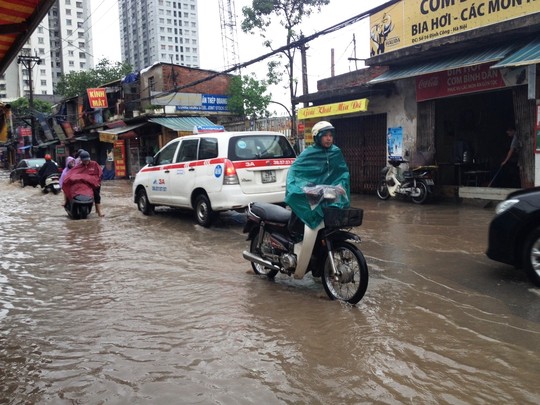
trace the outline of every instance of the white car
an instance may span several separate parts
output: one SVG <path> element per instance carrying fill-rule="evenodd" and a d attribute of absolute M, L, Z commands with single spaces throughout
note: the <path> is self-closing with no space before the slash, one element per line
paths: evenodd
<path fill-rule="evenodd" d="M 288 170 L 297 155 L 287 139 L 282 133 L 266 131 L 248 132 L 220 132 L 185 136 L 172 140 L 155 155 L 152 162 L 143 167 L 136 175 L 133 186 L 133 198 L 139 210 L 146 215 L 150 215 L 156 206 L 164 206 L 194 209 L 198 224 L 209 228 L 217 212 L 229 210 L 242 210 L 252 201 L 275 203 L 283 203 Z"/>

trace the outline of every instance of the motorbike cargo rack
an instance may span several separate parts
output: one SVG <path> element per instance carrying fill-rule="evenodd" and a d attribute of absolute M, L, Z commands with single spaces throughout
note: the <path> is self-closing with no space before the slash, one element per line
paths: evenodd
<path fill-rule="evenodd" d="M 323 209 L 325 226 L 328 228 L 341 228 L 359 226 L 362 224 L 363 216 L 363 209 L 357 208 L 347 208 L 327 207 Z"/>

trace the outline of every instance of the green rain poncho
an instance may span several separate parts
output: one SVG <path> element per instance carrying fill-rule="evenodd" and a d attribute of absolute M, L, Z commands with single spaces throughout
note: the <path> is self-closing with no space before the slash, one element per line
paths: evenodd
<path fill-rule="evenodd" d="M 303 151 L 296 159 L 290 168 L 288 174 L 285 201 L 299 218 L 312 229 L 316 228 L 323 219 L 323 206 L 329 206 L 341 208 L 349 208 L 350 200 L 350 174 L 343 155 L 339 147 L 333 145 L 329 148 L 325 148 L 318 144 L 314 144 Z M 305 190 L 322 185 L 341 186 L 346 193 L 331 204 L 325 202 L 314 205 L 312 200 L 308 200 Z"/>

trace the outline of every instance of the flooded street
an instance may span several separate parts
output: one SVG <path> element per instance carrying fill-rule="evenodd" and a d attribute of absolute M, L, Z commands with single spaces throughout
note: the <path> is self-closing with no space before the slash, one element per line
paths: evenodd
<path fill-rule="evenodd" d="M 328 300 L 321 284 L 310 277 L 297 281 L 279 274 L 274 283 L 256 276 L 241 255 L 248 245 L 242 232 L 244 215 L 228 212 L 214 228 L 206 229 L 195 224 L 192 214 L 160 208 L 154 216 L 144 217 L 132 202 L 130 181 L 106 181 L 102 188 L 104 219 L 92 212 L 87 220 L 71 221 L 61 206 L 62 195 L 43 195 L 39 189 L 8 183 L 8 173 L 0 169 L 0 404 L 296 404 L 397 404 L 486 404 L 501 403 L 538 404 L 540 395 L 540 294 L 519 270 L 489 260 L 484 254 L 493 208 L 446 202 L 421 206 L 402 201 L 380 201 L 373 196 L 354 196 L 353 206 L 364 208 L 364 224 L 356 229 L 371 273 L 366 297 L 355 307 Z"/>

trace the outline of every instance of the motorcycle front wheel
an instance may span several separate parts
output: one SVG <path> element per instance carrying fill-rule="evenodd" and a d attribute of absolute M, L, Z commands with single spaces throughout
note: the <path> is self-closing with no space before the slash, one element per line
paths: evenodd
<path fill-rule="evenodd" d="M 265 267 L 257 263 L 251 262 L 252 268 L 257 275 L 265 276 L 270 279 L 272 279 L 277 275 L 278 271 L 271 269 Z M 257 254 L 255 255 L 261 256 L 261 252 L 257 245 L 259 237 L 259 232 L 257 232 L 251 241 L 250 248 L 250 253 Z"/>
<path fill-rule="evenodd" d="M 380 199 L 385 200 L 389 198 L 390 196 L 386 180 L 383 179 L 378 182 L 377 187 L 377 195 Z"/>
<path fill-rule="evenodd" d="M 415 203 L 419 204 L 423 204 L 427 200 L 428 196 L 428 189 L 426 184 L 422 181 L 417 181 L 416 183 L 416 187 L 418 190 L 418 195 L 414 196 L 412 196 L 412 201 Z"/>
<path fill-rule="evenodd" d="M 367 289 L 369 276 L 368 269 L 365 259 L 361 251 L 357 247 L 349 242 L 333 242 L 332 252 L 337 274 L 332 274 L 331 260 L 327 257 L 322 276 L 322 283 L 325 290 L 330 299 L 343 301 L 354 305 L 362 299 Z"/>

